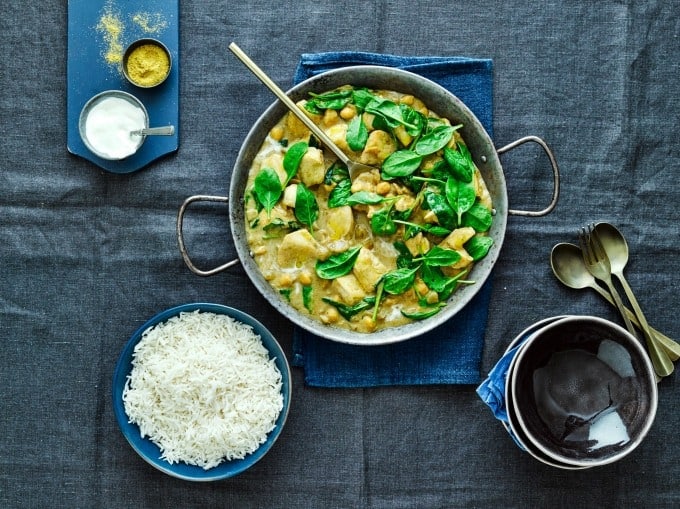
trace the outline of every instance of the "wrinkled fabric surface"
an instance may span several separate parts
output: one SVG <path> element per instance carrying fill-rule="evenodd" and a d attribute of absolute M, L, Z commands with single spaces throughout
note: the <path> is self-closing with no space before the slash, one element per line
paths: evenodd
<path fill-rule="evenodd" d="M 490 278 L 465 308 L 453 318 L 414 340 L 367 348 L 357 345 L 340 344 L 315 335 L 297 326 L 293 337 L 293 364 L 303 368 L 307 385 L 319 387 L 371 387 L 387 385 L 470 384 L 480 381 L 480 367 L 492 284 Z M 395 67 L 416 73 L 437 83 L 461 99 L 473 112 L 488 133 L 492 134 L 492 109 L 493 75 L 492 62 L 488 59 L 474 59 L 462 57 L 413 57 L 349 51 L 302 54 L 295 73 L 296 83 L 326 71 L 353 65 L 374 65 Z"/>
<path fill-rule="evenodd" d="M 239 307 L 267 325 L 291 359 L 294 326 L 263 299 L 238 265 L 208 279 L 192 275 L 181 259 L 175 232 L 177 212 L 184 199 L 193 194 L 226 195 L 236 154 L 251 125 L 275 98 L 227 49 L 234 40 L 282 87 L 291 87 L 300 55 L 334 51 L 356 51 L 411 56 L 464 56 L 493 60 L 493 134 L 497 148 L 532 133 L 551 145 L 562 171 L 562 193 L 556 210 L 544 218 L 510 217 L 502 251 L 494 271 L 480 372 L 488 373 L 518 333 L 537 320 L 560 314 L 594 314 L 622 323 L 615 311 L 594 292 L 567 289 L 552 276 L 549 262 L 550 248 L 559 241 L 575 242 L 577 228 L 591 221 L 610 220 L 625 234 L 631 252 L 626 274 L 651 325 L 680 340 L 678 219 L 680 152 L 676 119 L 680 117 L 678 1 L 591 1 L 503 2 L 484 0 L 452 2 L 242 2 L 238 1 L 180 2 L 180 150 L 137 173 L 114 176 L 66 152 L 66 2 L 8 0 L 0 4 L 0 47 L 5 58 L 0 76 L 0 232 L 0 307 L 2 410 L 0 417 L 0 506 L 9 508 L 76 507 L 398 508 L 503 507 L 679 507 L 676 433 L 680 425 L 677 373 L 660 383 L 657 420 L 640 448 L 620 462 L 592 470 L 567 472 L 543 465 L 518 448 L 470 385 L 398 386 L 355 389 L 309 388 L 301 368 L 293 368 L 292 403 L 286 426 L 272 450 L 250 470 L 228 481 L 198 485 L 168 477 L 141 460 L 119 432 L 112 411 L 111 382 L 115 363 L 128 337 L 156 312 L 181 303 L 207 301 Z M 550 172 L 546 156 L 536 147 L 526 146 L 502 155 L 511 209 L 540 209 L 551 200 Z M 183 224 L 188 249 L 199 268 L 212 267 L 235 257 L 225 205 L 195 205 Z"/>

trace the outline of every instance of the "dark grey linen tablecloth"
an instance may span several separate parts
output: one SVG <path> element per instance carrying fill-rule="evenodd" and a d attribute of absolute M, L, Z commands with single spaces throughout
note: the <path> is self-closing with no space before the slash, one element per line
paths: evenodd
<path fill-rule="evenodd" d="M 561 287 L 551 274 L 547 256 L 558 241 L 574 241 L 576 228 L 592 220 L 611 220 L 626 234 L 632 252 L 628 275 L 651 324 L 679 340 L 677 284 L 680 273 L 677 176 L 680 166 L 677 120 L 680 116 L 680 3 L 652 1 L 441 2 L 190 2 L 181 2 L 181 120 L 179 152 L 131 175 L 111 175 L 67 153 L 65 118 L 66 1 L 8 1 L 0 3 L 0 46 L 4 58 L 0 73 L 0 233 L 0 308 L 2 405 L 0 419 L 0 507 L 232 507 L 389 508 L 406 507 L 679 507 L 676 433 L 680 426 L 678 374 L 661 382 L 658 418 L 647 439 L 633 454 L 616 464 L 582 472 L 563 472 L 543 465 L 518 449 L 470 386 L 383 387 L 368 389 L 318 389 L 305 386 L 300 368 L 293 371 L 293 400 L 287 425 L 272 451 L 251 470 L 235 478 L 207 485 L 175 480 L 151 468 L 128 445 L 114 422 L 110 396 L 113 367 L 128 336 L 157 311 L 184 302 L 209 301 L 240 307 L 265 323 L 291 354 L 293 326 L 262 299 L 239 267 L 208 279 L 192 275 L 180 260 L 175 233 L 176 210 L 191 194 L 226 194 L 233 161 L 250 125 L 274 98 L 229 52 L 227 46 L 233 39 L 279 83 L 288 87 L 301 53 L 347 50 L 412 55 L 455 55 L 494 59 L 494 134 L 497 147 L 527 134 L 538 134 L 552 146 L 562 168 L 562 197 L 556 210 L 544 219 L 510 218 L 502 255 L 495 268 L 482 371 L 490 370 L 514 335 L 534 321 L 561 313 L 589 313 L 619 321 L 614 311 L 592 292 L 578 292 Z M 542 208 L 551 198 L 547 158 L 531 147 L 503 156 L 512 208 Z M 187 241 L 197 263 L 206 267 L 235 256 L 225 208 L 205 206 L 193 209 L 186 221 Z"/>

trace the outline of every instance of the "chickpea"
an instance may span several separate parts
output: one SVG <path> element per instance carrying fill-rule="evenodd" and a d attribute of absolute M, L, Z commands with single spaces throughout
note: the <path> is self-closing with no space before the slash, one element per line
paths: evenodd
<path fill-rule="evenodd" d="M 413 95 L 408 94 L 403 96 L 402 96 L 400 100 L 400 103 L 407 105 L 411 105 L 414 103 L 414 99 L 415 99 Z"/>
<path fill-rule="evenodd" d="M 363 316 L 360 321 L 361 325 L 361 329 L 367 331 L 374 331 L 377 325 L 375 321 L 373 320 L 371 316 Z"/>
<path fill-rule="evenodd" d="M 277 141 L 281 141 L 283 139 L 284 133 L 284 129 L 282 126 L 278 125 L 272 128 L 270 132 L 270 135 L 273 139 Z"/>
<path fill-rule="evenodd" d="M 306 285 L 311 285 L 312 281 L 312 276 L 311 272 L 307 270 L 303 270 L 298 276 L 298 280 L 301 284 Z"/>
<path fill-rule="evenodd" d="M 326 126 L 331 126 L 337 124 L 339 118 L 337 110 L 327 109 L 324 114 L 323 121 Z"/>
<path fill-rule="evenodd" d="M 326 311 L 320 314 L 320 318 L 323 322 L 327 324 L 334 323 L 338 322 L 340 318 L 339 312 L 333 307 L 329 307 Z"/>
<path fill-rule="evenodd" d="M 390 192 L 391 188 L 391 184 L 387 182 L 383 181 L 382 181 L 377 184 L 376 189 L 376 193 L 382 196 L 386 195 Z"/>
<path fill-rule="evenodd" d="M 266 254 L 267 250 L 266 246 L 262 245 L 257 246 L 252 249 L 252 254 L 256 256 L 262 255 Z"/>
<path fill-rule="evenodd" d="M 346 105 L 340 112 L 340 117 L 344 120 L 350 120 L 354 117 L 356 116 L 357 111 L 355 106 L 353 105 Z"/>
<path fill-rule="evenodd" d="M 425 298 L 425 299 L 428 304 L 435 304 L 439 302 L 439 298 L 438 294 L 434 291 L 430 290 L 427 294 Z"/>
<path fill-rule="evenodd" d="M 285 274 L 281 274 L 278 278 L 278 286 L 283 287 L 290 287 L 293 283 L 293 278 L 290 274 L 284 273 Z"/>

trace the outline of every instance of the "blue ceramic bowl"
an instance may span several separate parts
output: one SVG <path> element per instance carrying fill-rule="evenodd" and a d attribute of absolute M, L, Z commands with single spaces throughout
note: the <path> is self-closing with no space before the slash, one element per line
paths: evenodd
<path fill-rule="evenodd" d="M 159 470 L 174 477 L 191 481 L 214 481 L 228 478 L 239 474 L 258 462 L 270 449 L 279 436 L 284 426 L 290 406 L 291 391 L 290 370 L 285 354 L 271 333 L 258 321 L 246 313 L 223 305 L 207 303 L 191 303 L 168 309 L 154 316 L 138 329 L 128 341 L 123 350 L 116 366 L 113 379 L 113 407 L 116 419 L 123 434 L 134 450 L 146 461 Z M 254 332 L 260 336 L 263 344 L 268 350 L 282 376 L 283 407 L 277 419 L 275 427 L 268 435 L 267 439 L 256 451 L 239 460 L 226 461 L 213 468 L 205 470 L 201 467 L 180 462 L 172 464 L 162 459 L 159 447 L 146 437 L 142 439 L 138 425 L 129 422 L 123 403 L 122 396 L 127 377 L 132 368 L 132 359 L 135 345 L 139 342 L 145 330 L 183 312 L 191 312 L 196 310 L 226 315 L 253 328 Z"/>

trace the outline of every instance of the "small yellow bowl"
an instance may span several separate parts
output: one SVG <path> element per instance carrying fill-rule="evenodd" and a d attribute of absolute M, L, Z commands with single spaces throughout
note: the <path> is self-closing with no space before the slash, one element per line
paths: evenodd
<path fill-rule="evenodd" d="M 122 71 L 127 80 L 134 85 L 141 88 L 152 88 L 157 86 L 164 82 L 169 75 L 172 68 L 172 60 L 171 53 L 165 45 L 156 39 L 145 38 L 137 40 L 129 45 L 124 53 L 122 61 Z"/>

